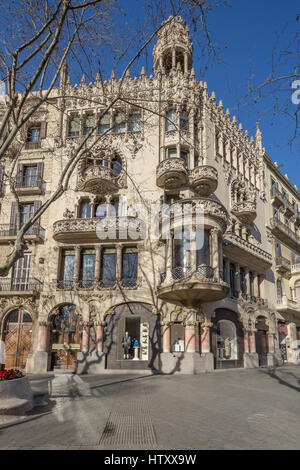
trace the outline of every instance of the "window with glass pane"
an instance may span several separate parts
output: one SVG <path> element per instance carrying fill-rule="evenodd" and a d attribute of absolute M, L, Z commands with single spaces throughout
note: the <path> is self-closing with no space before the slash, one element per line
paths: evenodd
<path fill-rule="evenodd" d="M 195 155 L 194 158 L 194 167 L 198 167 L 199 165 L 199 157 Z"/>
<path fill-rule="evenodd" d="M 198 242 L 201 247 L 202 244 L 202 248 L 197 249 L 196 252 L 196 262 L 197 266 L 204 265 L 209 266 L 211 265 L 210 258 L 210 234 L 208 230 L 204 230 L 204 233 L 197 232 L 196 234 L 197 246 L 198 248 Z"/>
<path fill-rule="evenodd" d="M 237 297 L 237 293 L 235 289 L 235 269 L 234 265 L 230 264 L 230 282 L 231 292 L 233 297 Z"/>
<path fill-rule="evenodd" d="M 127 247 L 123 249 L 122 256 L 122 281 L 124 285 L 129 286 L 136 284 L 138 264 L 138 253 L 136 247 Z"/>
<path fill-rule="evenodd" d="M 139 113 L 132 113 L 129 117 L 129 131 L 134 132 L 140 131 L 141 129 L 141 114 Z"/>
<path fill-rule="evenodd" d="M 85 201 L 82 201 L 80 205 L 80 218 L 90 218 L 91 216 L 91 206 L 89 202 Z"/>
<path fill-rule="evenodd" d="M 98 130 L 99 134 L 101 134 L 107 132 L 110 128 L 110 115 L 108 114 L 106 114 L 101 118 Z"/>
<path fill-rule="evenodd" d="M 180 267 L 184 268 L 188 266 L 189 264 L 189 259 L 190 239 L 189 232 L 187 231 L 183 231 L 181 235 L 182 239 L 174 237 L 174 267 Z"/>
<path fill-rule="evenodd" d="M 119 175 L 121 173 L 122 169 L 122 161 L 120 157 L 119 156 L 115 156 L 112 160 L 111 163 L 111 167 L 116 174 Z"/>
<path fill-rule="evenodd" d="M 69 136 L 72 137 L 79 136 L 80 134 L 80 121 L 78 116 L 74 116 L 76 117 L 72 117 L 69 122 Z"/>
<path fill-rule="evenodd" d="M 180 129 L 183 130 L 188 130 L 189 126 L 188 114 L 185 112 L 181 112 L 180 115 Z"/>
<path fill-rule="evenodd" d="M 89 134 L 87 133 L 91 132 L 95 125 L 94 115 L 87 115 L 85 119 L 84 126 L 84 135 Z"/>
<path fill-rule="evenodd" d="M 223 259 L 223 279 L 222 277 L 223 281 L 227 282 L 226 281 L 227 279 L 227 275 L 226 264 L 225 259 Z"/>
<path fill-rule="evenodd" d="M 82 287 L 90 287 L 93 283 L 95 275 L 95 250 L 93 249 L 83 249 L 81 255 L 81 275 Z"/>
<path fill-rule="evenodd" d="M 26 166 L 24 169 L 24 186 L 27 187 L 35 187 L 37 184 L 37 166 Z"/>
<path fill-rule="evenodd" d="M 114 283 L 116 279 L 116 249 L 114 248 L 105 248 L 102 250 L 101 269 L 101 279 L 103 284 L 107 286 L 112 286 Z"/>
<path fill-rule="evenodd" d="M 32 127 L 28 129 L 28 136 L 27 141 L 30 142 L 40 142 L 41 138 L 41 130 L 40 126 L 36 126 L 38 127 Z"/>
<path fill-rule="evenodd" d="M 96 212 L 95 217 L 99 218 L 103 218 L 106 217 L 107 213 L 107 204 L 105 203 L 101 203 L 96 206 Z"/>
<path fill-rule="evenodd" d="M 176 147 L 170 147 L 172 148 L 167 148 L 166 151 L 166 158 L 177 158 L 177 151 Z"/>
<path fill-rule="evenodd" d="M 114 116 L 114 132 L 118 133 L 122 133 L 126 131 L 126 127 L 125 116 L 123 113 L 119 113 Z"/>
<path fill-rule="evenodd" d="M 111 201 L 109 207 L 109 211 L 108 215 L 115 217 L 117 217 L 119 214 L 119 200 L 117 199 Z"/>
<path fill-rule="evenodd" d="M 74 276 L 74 265 L 75 257 L 74 250 L 63 250 L 62 255 L 62 275 L 61 277 L 64 282 L 64 287 L 71 287 Z"/>
<path fill-rule="evenodd" d="M 187 166 L 188 164 L 188 152 L 184 150 L 181 150 L 180 153 L 180 158 L 184 161 Z"/>
<path fill-rule="evenodd" d="M 177 115 L 176 111 L 172 109 L 173 110 L 169 110 L 166 114 L 165 125 L 165 130 L 168 131 L 176 130 L 177 116 Z"/>
<path fill-rule="evenodd" d="M 243 268 L 241 268 L 240 271 L 240 280 L 241 292 L 244 294 L 246 294 L 246 285 L 245 272 Z"/>
<path fill-rule="evenodd" d="M 21 226 L 25 224 L 34 214 L 34 204 L 32 203 L 28 203 L 30 204 L 22 204 L 20 207 L 20 218 Z M 26 232 L 26 234 L 32 234 L 33 232 L 34 226 L 31 226 Z"/>
<path fill-rule="evenodd" d="M 278 279 L 276 282 L 277 294 L 277 299 L 280 300 L 281 300 L 282 296 L 282 284 L 281 280 Z"/>
<path fill-rule="evenodd" d="M 250 296 L 253 297 L 254 295 L 254 277 L 253 273 L 250 272 L 249 275 L 249 280 Z"/>

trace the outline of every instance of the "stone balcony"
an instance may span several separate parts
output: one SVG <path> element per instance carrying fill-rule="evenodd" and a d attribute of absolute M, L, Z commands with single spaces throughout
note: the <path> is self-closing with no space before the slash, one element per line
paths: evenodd
<path fill-rule="evenodd" d="M 297 251 L 299 251 L 300 249 L 300 239 L 298 235 L 290 228 L 276 217 L 274 217 L 270 219 L 270 226 L 272 231 L 274 235 Z"/>
<path fill-rule="evenodd" d="M 88 290 L 86 291 L 109 290 L 113 290 L 119 288 L 126 290 L 129 289 L 136 289 L 142 286 L 143 279 L 139 277 L 137 278 L 115 279 L 97 280 L 93 279 L 87 280 L 79 280 L 75 281 L 63 280 L 52 280 L 51 287 L 53 287 L 57 290 L 69 291 Z"/>
<path fill-rule="evenodd" d="M 220 300 L 226 297 L 229 291 L 229 285 L 220 279 L 211 266 L 200 265 L 196 267 L 189 266 L 185 267 L 176 267 L 161 275 L 161 282 L 157 289 L 157 297 L 167 302 L 180 304 L 188 308 L 195 307 L 199 307 L 199 303 L 215 301 Z"/>
<path fill-rule="evenodd" d="M 223 245 L 223 249 L 224 255 L 235 259 L 241 263 L 256 271 L 257 269 L 261 272 L 265 272 L 269 268 L 272 266 L 272 255 L 264 250 L 259 246 L 254 244 L 249 241 L 242 238 L 236 234 L 229 232 L 224 233 Z"/>
<path fill-rule="evenodd" d="M 20 281 L 15 279 L 13 280 L 8 279 L 0 280 L 0 296 L 12 296 L 16 295 L 35 296 L 39 294 L 43 287 L 43 284 L 38 280 L 34 278 L 30 278 L 25 281 Z"/>
<path fill-rule="evenodd" d="M 217 188 L 218 184 L 218 172 L 214 167 L 205 165 L 203 166 L 199 166 L 190 171 L 190 183 L 194 190 L 199 196 L 204 197 L 209 197 L 213 193 L 214 193 Z"/>
<path fill-rule="evenodd" d="M 291 265 L 291 274 L 292 276 L 296 275 L 300 275 L 300 263 L 296 264 Z"/>
<path fill-rule="evenodd" d="M 41 177 L 38 176 L 30 178 L 26 177 L 19 177 L 17 178 L 15 187 L 17 195 L 31 195 L 38 194 L 38 195 L 42 194 L 43 181 Z"/>
<path fill-rule="evenodd" d="M 283 275 L 291 272 L 291 264 L 289 260 L 281 256 L 275 258 L 275 268 L 278 273 Z"/>
<path fill-rule="evenodd" d="M 169 158 L 162 161 L 158 166 L 156 170 L 156 182 L 157 186 L 167 190 L 177 189 L 183 186 L 186 186 L 188 182 L 188 171 L 185 163 L 183 159 L 177 158 Z"/>
<path fill-rule="evenodd" d="M 114 240 L 122 241 L 131 240 L 130 233 L 140 233 L 142 239 L 146 229 L 146 225 L 144 221 L 134 216 L 130 216 L 122 217 L 118 217 L 88 218 L 68 218 L 56 221 L 53 225 L 53 237 L 56 241 L 65 242 L 80 242 L 84 241 L 89 242 L 110 241 Z"/>
<path fill-rule="evenodd" d="M 88 166 L 78 177 L 77 186 L 77 190 L 89 192 L 95 194 L 110 194 L 118 189 L 118 175 L 110 168 L 98 165 L 96 166 Z"/>
<path fill-rule="evenodd" d="M 296 314 L 300 315 L 300 305 L 298 301 L 299 300 L 293 300 L 289 299 L 284 295 L 283 294 L 282 298 L 277 300 L 277 310 L 279 313 L 288 314 Z"/>
<path fill-rule="evenodd" d="M 271 202 L 272 204 L 273 205 L 278 208 L 284 205 L 285 199 L 284 199 L 282 194 L 277 187 L 272 187 L 270 191 Z"/>
<path fill-rule="evenodd" d="M 8 224 L 0 224 L 0 244 L 15 241 L 17 235 L 17 231 L 16 227 L 13 227 Z M 25 241 L 29 241 L 38 242 L 43 241 L 45 237 L 45 229 L 37 225 L 32 225 L 27 231 L 24 236 Z"/>
<path fill-rule="evenodd" d="M 254 202 L 248 201 L 244 201 L 246 202 L 237 202 L 233 203 L 231 210 L 232 213 L 244 224 L 251 224 L 255 219 L 257 215 L 256 210 L 256 206 Z"/>

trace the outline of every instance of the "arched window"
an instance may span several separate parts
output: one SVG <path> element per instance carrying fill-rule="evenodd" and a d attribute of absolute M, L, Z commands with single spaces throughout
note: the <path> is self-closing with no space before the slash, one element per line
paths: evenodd
<path fill-rule="evenodd" d="M 175 110 L 174 109 L 170 109 L 166 114 L 165 125 L 165 130 L 168 131 L 176 130 L 177 120 L 177 114 Z"/>
<path fill-rule="evenodd" d="M 217 324 L 217 360 L 238 360 L 237 336 L 236 327 L 232 321 L 228 320 L 220 320 Z"/>
<path fill-rule="evenodd" d="M 182 111 L 181 113 L 180 111 L 180 129 L 183 130 L 188 131 L 189 129 L 189 120 L 188 113 L 186 111 Z"/>
<path fill-rule="evenodd" d="M 116 174 L 119 175 L 121 173 L 122 169 L 122 161 L 120 157 L 119 156 L 115 156 L 111 161 L 111 167 Z"/>

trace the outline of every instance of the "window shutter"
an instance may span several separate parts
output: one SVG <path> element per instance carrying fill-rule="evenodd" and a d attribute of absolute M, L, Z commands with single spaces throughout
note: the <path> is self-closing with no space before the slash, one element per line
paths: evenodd
<path fill-rule="evenodd" d="M 41 139 L 45 139 L 46 138 L 47 130 L 47 123 L 48 122 L 45 121 L 41 122 Z"/>
<path fill-rule="evenodd" d="M 40 182 L 41 181 L 43 177 L 44 163 L 45 162 L 38 162 L 37 165 L 37 174 L 38 182 Z"/>
<path fill-rule="evenodd" d="M 21 184 L 24 173 L 24 165 L 25 164 L 19 163 L 17 167 L 17 184 Z"/>
<path fill-rule="evenodd" d="M 20 137 L 22 141 L 27 141 L 27 137 L 28 127 L 29 124 L 26 122 L 20 129 Z"/>
<path fill-rule="evenodd" d="M 13 235 L 15 230 L 16 224 L 16 202 L 12 202 L 11 208 L 10 223 L 10 234 Z"/>
<path fill-rule="evenodd" d="M 34 202 L 34 214 L 39 210 L 42 205 L 42 201 L 38 200 L 37 200 L 35 201 Z M 40 225 L 40 217 L 35 223 L 36 225 Z"/>

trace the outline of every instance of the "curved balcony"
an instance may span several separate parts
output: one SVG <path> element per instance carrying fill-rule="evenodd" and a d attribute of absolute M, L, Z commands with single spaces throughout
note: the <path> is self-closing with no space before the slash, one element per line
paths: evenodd
<path fill-rule="evenodd" d="M 66 241 L 79 242 L 83 240 L 91 242 L 100 241 L 106 241 L 122 239 L 123 240 L 133 240 L 130 235 L 134 236 L 136 234 L 140 235 L 139 239 L 143 239 L 146 234 L 146 225 L 144 221 L 134 216 L 118 217 L 111 217 L 98 218 L 70 218 L 56 221 L 53 225 L 53 238 L 57 241 Z"/>
<path fill-rule="evenodd" d="M 156 182 L 157 186 L 167 190 L 180 188 L 188 183 L 188 174 L 186 166 L 184 160 L 179 158 L 169 158 L 162 161 L 158 166 L 156 172 Z"/>
<path fill-rule="evenodd" d="M 90 166 L 85 169 L 79 176 L 77 184 L 77 190 L 89 192 L 95 194 L 108 194 L 118 189 L 118 175 L 110 168 L 102 166 Z"/>
<path fill-rule="evenodd" d="M 213 166 L 199 166 L 190 171 L 190 183 L 194 190 L 199 196 L 204 197 L 209 197 L 213 193 L 214 193 L 217 188 L 218 184 L 218 172 Z"/>
<path fill-rule="evenodd" d="M 244 202 L 234 203 L 232 207 L 231 212 L 244 224 L 251 224 L 255 219 L 257 215 L 256 210 L 256 206 L 254 202 L 246 201 L 248 202 Z"/>
<path fill-rule="evenodd" d="M 157 289 L 157 294 L 159 298 L 167 302 L 176 303 L 180 303 L 186 307 L 199 307 L 199 303 L 215 301 L 220 300 L 226 297 L 229 291 L 229 285 L 220 279 L 215 274 L 215 270 L 211 266 L 201 265 L 196 267 L 192 266 L 184 267 L 176 267 L 162 274 L 161 279 L 161 283 Z"/>

